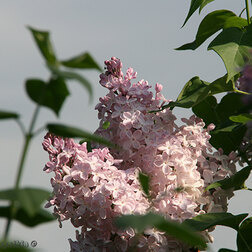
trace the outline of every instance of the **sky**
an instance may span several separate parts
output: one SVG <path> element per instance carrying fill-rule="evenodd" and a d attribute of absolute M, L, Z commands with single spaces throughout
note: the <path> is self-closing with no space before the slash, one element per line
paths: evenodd
<path fill-rule="evenodd" d="M 27 129 L 36 105 L 26 96 L 24 86 L 25 80 L 29 78 L 40 78 L 46 81 L 50 75 L 27 27 L 50 31 L 50 35 L 57 55 L 59 59 L 66 59 L 84 52 L 89 52 L 102 67 L 104 61 L 113 56 L 120 58 L 125 69 L 132 66 L 138 73 L 138 80 L 143 79 L 148 80 L 153 87 L 158 82 L 164 86 L 163 92 L 166 98 L 175 100 L 185 83 L 194 76 L 198 76 L 202 79 L 210 82 L 225 74 L 225 68 L 220 58 L 212 51 L 207 51 L 207 46 L 211 40 L 207 40 L 197 51 L 177 51 L 173 49 L 185 43 L 193 41 L 200 22 L 207 13 L 216 9 L 229 9 L 239 14 L 244 7 L 244 1 L 215 1 L 209 4 L 202 12 L 200 16 L 196 12 L 185 26 L 181 29 L 184 20 L 189 9 L 190 1 L 182 0 L 171 1 L 163 0 L 154 1 L 148 0 L 126 1 L 110 0 L 106 1 L 84 0 L 36 0 L 0 0 L 0 30 L 1 34 L 0 47 L 0 110 L 16 111 L 20 116 Z M 99 85 L 99 72 L 92 70 L 80 72 L 92 83 L 94 94 L 93 104 L 89 104 L 86 90 L 74 81 L 67 82 L 71 95 L 66 101 L 58 118 L 49 110 L 45 108 L 41 110 L 35 128 L 39 128 L 49 122 L 59 122 L 78 127 L 93 132 L 98 126 L 97 113 L 94 108 L 100 97 L 106 95 L 106 90 Z M 42 252 L 51 251 L 69 251 L 68 238 L 76 239 L 74 229 L 69 222 L 64 222 L 61 230 L 56 222 L 29 229 L 15 222 L 12 224 L 10 236 L 14 239 L 28 241 L 37 240 L 37 249 Z M 23 141 L 22 135 L 15 121 L 6 120 L 0 122 L 0 154 L 2 158 L 1 163 L 0 189 L 10 188 L 14 185 L 16 173 Z M 42 171 L 48 157 L 41 145 L 45 130 L 32 141 L 21 182 L 21 186 L 35 186 L 51 191 L 50 179 L 52 175 Z M 215 241 L 212 246 L 212 251 L 217 251 L 221 247 L 235 249 L 235 233 L 230 229 L 218 227 L 213 233 Z M 252 212 L 252 201 L 246 200 L 252 195 L 247 191 L 239 191 L 230 202 L 229 212 L 235 214 Z M 174 111 L 177 117 L 186 117 L 191 114 L 191 110 L 175 108 Z M 4 230 L 6 220 L 0 219 L 0 233 Z M 251 178 L 247 185 L 252 184 Z"/>

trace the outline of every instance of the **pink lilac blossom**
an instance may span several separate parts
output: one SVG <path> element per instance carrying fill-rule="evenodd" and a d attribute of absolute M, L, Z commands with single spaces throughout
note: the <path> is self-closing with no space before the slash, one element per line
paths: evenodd
<path fill-rule="evenodd" d="M 214 129 L 214 125 L 209 125 L 206 129 L 203 120 L 192 116 L 188 119 L 182 118 L 183 126 L 177 126 L 175 122 L 176 118 L 170 109 L 166 109 L 153 113 L 148 112 L 160 110 L 163 104 L 169 102 L 161 93 L 163 86 L 157 83 L 155 87 L 155 96 L 150 90 L 151 86 L 144 80 L 131 84 L 137 75 L 130 67 L 123 76 L 121 61 L 114 57 L 104 63 L 108 70 L 100 76 L 100 84 L 108 89 L 108 94 L 100 100 L 96 107 L 101 124 L 95 133 L 119 145 L 120 149 L 109 149 L 99 145 L 94 145 L 92 152 L 87 152 L 86 143 L 81 145 L 76 143 L 71 139 L 63 139 L 48 133 L 45 137 L 43 144 L 44 149 L 49 153 L 49 161 L 46 165 L 44 170 L 55 174 L 51 181 L 53 189 L 53 196 L 48 202 L 46 207 L 54 206 L 54 212 L 60 223 L 64 220 L 70 219 L 75 228 L 82 228 L 76 235 L 77 242 L 70 240 L 71 251 L 126 251 L 133 247 L 138 251 L 182 251 L 184 245 L 163 233 L 153 229 L 145 230 L 144 234 L 136 236 L 134 229 L 120 230 L 114 226 L 113 221 L 115 217 L 125 214 L 143 214 L 149 211 L 161 214 L 166 218 L 180 222 L 203 213 L 214 212 L 222 212 L 227 210 L 227 200 L 233 195 L 231 190 L 214 189 L 210 192 L 205 192 L 205 188 L 212 183 L 230 176 L 236 172 L 235 164 L 236 158 L 234 152 L 227 156 L 220 150 L 215 151 L 209 142 L 210 136 L 209 131 Z M 150 177 L 150 197 L 147 199 L 141 189 L 138 179 L 139 170 Z M 204 236 L 211 242 L 211 236 L 205 231 Z M 109 122 L 109 128 L 103 129 L 104 122 Z"/>

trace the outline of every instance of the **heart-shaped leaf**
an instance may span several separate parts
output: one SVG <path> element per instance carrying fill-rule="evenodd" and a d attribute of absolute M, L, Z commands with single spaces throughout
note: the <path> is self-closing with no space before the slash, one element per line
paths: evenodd
<path fill-rule="evenodd" d="M 65 83 L 62 78 L 58 78 L 54 79 L 52 78 L 47 84 L 43 81 L 38 79 L 31 79 L 27 80 L 25 84 L 27 93 L 30 98 L 39 105 L 47 107 L 53 110 L 56 114 L 58 116 L 61 108 L 66 98 L 69 94 L 69 92 Z"/>
<path fill-rule="evenodd" d="M 248 25 L 247 29 L 241 30 L 237 28 L 229 28 L 224 30 L 212 41 L 208 47 L 208 50 L 214 50 L 222 59 L 224 63 L 227 70 L 228 75 L 227 80 L 228 81 L 235 75 L 240 72 L 241 68 L 245 65 L 247 56 L 250 49 L 252 49 L 252 25 Z"/>

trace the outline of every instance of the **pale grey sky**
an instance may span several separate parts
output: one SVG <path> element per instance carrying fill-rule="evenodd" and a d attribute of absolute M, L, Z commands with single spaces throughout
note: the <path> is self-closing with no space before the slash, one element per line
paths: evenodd
<path fill-rule="evenodd" d="M 154 86 L 156 82 L 163 84 L 165 97 L 175 99 L 186 82 L 192 77 L 196 75 L 207 81 L 211 81 L 225 74 L 224 64 L 214 52 L 206 50 L 208 43 L 204 44 L 196 51 L 176 51 L 172 49 L 193 40 L 199 23 L 207 13 L 212 10 L 226 8 L 238 13 L 244 8 L 244 1 L 214 1 L 205 8 L 200 16 L 196 13 L 182 30 L 180 28 L 188 11 L 190 1 L 182 0 L 173 1 L 165 0 L 153 1 L 149 0 L 125 1 L 111 0 L 107 1 L 83 0 L 45 0 L 41 1 L 27 0 L 1 0 L 0 7 L 0 32 L 1 36 L 0 49 L 0 67 L 1 71 L 0 80 L 0 109 L 11 110 L 20 113 L 23 121 L 27 127 L 35 106 L 26 96 L 24 89 L 24 82 L 26 78 L 36 77 L 46 80 L 49 76 L 42 58 L 26 26 L 28 25 L 38 29 L 49 30 L 57 55 L 62 60 L 88 50 L 102 67 L 105 59 L 115 56 L 121 59 L 125 68 L 132 66 L 138 73 L 138 79 L 146 79 Z M 100 96 L 104 96 L 106 91 L 98 85 L 99 73 L 95 71 L 82 72 L 92 82 L 94 90 L 94 103 L 89 106 L 87 92 L 77 83 L 69 81 L 69 87 L 71 94 L 64 105 L 60 115 L 60 121 L 68 124 L 77 126 L 87 130 L 94 131 L 98 125 L 97 113 L 94 108 Z M 63 228 L 59 229 L 57 222 L 39 226 L 33 229 L 29 229 L 15 222 L 11 229 L 11 238 L 28 241 L 36 240 L 38 244 L 37 248 L 44 252 L 51 251 L 69 251 L 68 238 L 75 238 L 74 228 L 67 222 L 63 223 Z M 2 159 L 1 165 L 0 189 L 9 188 L 14 184 L 16 169 L 23 141 L 21 134 L 16 124 L 12 121 L 0 121 L 0 151 Z M 25 186 L 36 186 L 51 190 L 50 181 L 51 174 L 45 174 L 42 170 L 48 158 L 42 149 L 41 144 L 45 131 L 34 139 L 28 157 L 21 184 Z M 213 234 L 216 241 L 212 246 L 214 252 L 220 247 L 235 248 L 235 232 L 226 228 L 218 228 Z M 252 211 L 252 201 L 246 200 L 251 196 L 251 192 L 241 191 L 230 203 L 229 211 L 235 214 Z M 46 122 L 53 122 L 57 120 L 52 112 L 43 108 L 36 126 L 40 127 Z M 192 112 L 184 109 L 174 109 L 176 117 L 187 116 Z M 2 233 L 6 220 L 0 219 L 0 232 Z"/>

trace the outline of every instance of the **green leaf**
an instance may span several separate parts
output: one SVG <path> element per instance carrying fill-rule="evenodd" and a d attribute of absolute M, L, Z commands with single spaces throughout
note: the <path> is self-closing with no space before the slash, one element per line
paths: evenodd
<path fill-rule="evenodd" d="M 52 123 L 47 125 L 47 129 L 52 133 L 59 136 L 63 137 L 74 138 L 86 138 L 84 139 L 92 142 L 96 142 L 110 147 L 116 147 L 114 144 L 107 140 L 97 135 L 89 133 L 80 129 L 73 127 L 61 124 L 52 124 Z"/>
<path fill-rule="evenodd" d="M 222 98 L 216 109 L 216 112 L 222 120 L 222 121 L 226 120 L 230 121 L 229 118 L 231 116 L 236 114 L 240 114 L 240 112 L 244 107 L 244 105 L 241 98 L 242 98 L 242 95 L 237 93 L 229 93 Z"/>
<path fill-rule="evenodd" d="M 183 88 L 176 101 L 177 102 L 171 102 L 167 105 L 163 106 L 161 110 L 166 109 L 164 108 L 170 107 L 172 108 L 176 106 L 178 107 L 189 108 L 195 106 L 209 96 L 219 93 L 231 91 L 234 91 L 234 79 L 230 80 L 227 84 L 226 81 L 227 76 L 225 75 L 211 83 L 201 80 L 198 76 L 194 77 L 188 82 L 186 84 Z"/>
<path fill-rule="evenodd" d="M 30 188 L 26 187 L 28 188 L 22 188 L 18 190 L 12 189 L 1 190 L 0 193 L 0 199 L 3 200 L 14 201 L 18 202 L 21 207 L 22 207 L 24 211 L 26 211 L 29 216 L 31 216 L 35 215 L 38 210 L 39 210 L 42 203 L 49 197 L 51 193 L 43 189 L 35 188 Z"/>
<path fill-rule="evenodd" d="M 188 82 L 186 84 L 179 95 L 176 101 L 177 102 L 171 102 L 167 105 L 163 106 L 162 109 L 168 107 L 173 107 L 177 106 L 178 107 L 189 108 L 193 106 L 198 103 L 206 97 L 208 96 L 209 90 L 209 86 L 208 88 L 209 83 L 201 80 L 198 76 L 194 77 Z"/>
<path fill-rule="evenodd" d="M 148 197 L 149 194 L 149 176 L 143 173 L 139 172 L 139 180 L 142 188 L 144 192 Z"/>
<path fill-rule="evenodd" d="M 183 27 L 187 22 L 192 15 L 196 10 L 202 6 L 204 7 L 204 1 L 205 2 L 211 2 L 208 0 L 191 0 L 190 8 L 186 18 L 182 26 Z M 208 3 L 205 4 L 206 5 Z"/>
<path fill-rule="evenodd" d="M 15 220 L 21 223 L 26 226 L 30 227 L 34 227 L 40 224 L 41 224 L 56 220 L 56 218 L 50 213 L 42 208 L 41 208 L 37 211 L 35 215 L 31 216 L 28 215 L 26 210 L 23 210 L 25 209 L 19 207 L 14 217 Z M 0 217 L 9 218 L 11 210 L 9 206 L 4 206 L 6 207 L 0 207 Z"/>
<path fill-rule="evenodd" d="M 57 62 L 57 60 L 51 43 L 48 31 L 45 31 L 37 30 L 31 27 L 28 27 L 28 28 L 32 33 L 34 39 L 37 45 L 45 59 L 48 63 L 52 64 L 56 64 Z"/>
<path fill-rule="evenodd" d="M 230 177 L 223 180 L 218 181 L 209 185 L 206 189 L 207 190 L 209 190 L 215 188 L 220 187 L 223 189 L 227 189 L 234 188 L 234 190 L 246 189 L 247 187 L 244 186 L 244 184 L 246 180 L 249 176 L 252 168 L 248 166 L 247 166 Z"/>
<path fill-rule="evenodd" d="M 233 76 L 235 77 L 228 81 L 227 80 L 227 74 L 219 78 L 214 81 L 209 85 L 210 93 L 209 95 L 214 95 L 219 93 L 228 92 L 236 91 L 235 87 L 235 83 L 237 79 L 238 76 Z"/>
<path fill-rule="evenodd" d="M 195 40 L 192 42 L 184 45 L 176 49 L 177 50 L 187 50 L 189 49 L 194 50 L 200 46 L 204 41 L 214 34 L 225 26 L 225 22 L 231 17 L 235 17 L 236 16 L 233 12 L 226 10 L 218 10 L 208 14 L 202 21 L 199 26 L 196 36 Z"/>
<path fill-rule="evenodd" d="M 252 217 L 250 217 L 243 221 L 238 231 L 237 238 L 237 243 L 238 251 L 245 252 L 251 252 L 252 250 L 252 238 L 251 240 L 252 234 Z"/>
<path fill-rule="evenodd" d="M 90 101 L 93 97 L 93 95 L 92 86 L 88 80 L 86 79 L 81 75 L 77 73 L 73 72 L 63 71 L 59 69 L 58 68 L 51 65 L 48 65 L 49 69 L 53 72 L 52 73 L 58 77 L 68 80 L 75 80 L 79 82 L 88 92 L 90 97 Z"/>
<path fill-rule="evenodd" d="M 241 115 L 234 116 L 230 116 L 229 119 L 234 122 L 245 124 L 252 120 L 252 115 L 250 114 L 239 114 Z"/>
<path fill-rule="evenodd" d="M 66 67 L 72 68 L 85 69 L 96 69 L 100 71 L 102 71 L 102 69 L 100 67 L 89 53 L 84 53 L 80 55 L 79 55 L 68 60 L 61 61 L 60 63 Z"/>
<path fill-rule="evenodd" d="M 15 119 L 19 118 L 19 114 L 18 114 L 14 112 L 4 111 L 0 110 L 0 120 L 7 119 Z"/>
<path fill-rule="evenodd" d="M 241 29 L 245 28 L 248 24 L 246 19 L 236 16 L 231 16 L 233 17 L 229 17 L 224 24 L 223 29 L 232 28 L 230 27 L 235 27 Z"/>
<path fill-rule="evenodd" d="M 238 150 L 241 143 L 243 139 L 246 132 L 246 127 L 241 127 L 237 126 L 239 127 L 232 127 L 233 129 L 229 131 L 222 131 L 219 129 L 218 129 L 215 131 L 209 132 L 211 133 L 211 137 L 210 142 L 216 149 L 222 148 L 224 152 L 225 155 L 228 155 L 231 151 L 235 151 Z M 228 128 L 224 129 L 227 130 L 227 129 Z"/>
<path fill-rule="evenodd" d="M 37 79 L 31 79 L 27 80 L 25 84 L 26 86 L 26 91 L 29 97 L 36 103 L 49 108 L 53 110 L 58 117 L 61 108 L 66 98 L 69 94 L 69 92 L 65 83 L 62 78 L 55 78 L 57 79 L 52 79 L 47 83 L 41 80 Z"/>
<path fill-rule="evenodd" d="M 193 107 L 193 111 L 198 117 L 202 118 L 207 125 L 214 122 L 216 129 L 210 132 L 211 136 L 210 142 L 216 149 L 221 148 L 225 151 L 223 152 L 228 155 L 231 151 L 235 151 L 238 149 L 246 131 L 246 126 L 241 124 L 230 121 L 229 118 L 231 116 L 238 115 L 245 112 L 245 113 L 251 109 L 249 108 L 245 108 L 241 100 L 241 94 L 235 93 L 229 93 L 223 97 L 220 103 L 218 105 L 215 98 L 211 98 L 209 97 Z"/>
<path fill-rule="evenodd" d="M 245 65 L 248 52 L 252 47 L 252 25 L 249 25 L 246 30 L 241 30 L 237 28 L 229 28 L 224 30 L 212 41 L 208 47 L 208 50 L 214 50 L 222 59 L 224 63 L 227 70 L 228 76 L 227 80 L 229 81 L 233 76 L 240 72 L 240 69 Z"/>
<path fill-rule="evenodd" d="M 213 0 L 203 0 L 203 1 L 200 6 L 199 13 L 201 13 L 202 9 L 208 4 L 211 2 L 215 1 Z"/>
<path fill-rule="evenodd" d="M 209 96 L 201 102 L 195 106 L 192 107 L 192 112 L 193 110 L 194 114 L 203 119 L 206 125 L 213 123 L 216 125 L 220 122 L 220 119 L 219 119 L 217 114 L 215 113 L 217 105 L 217 101 L 215 97 L 213 96 Z"/>
<path fill-rule="evenodd" d="M 201 214 L 191 219 L 188 219 L 183 222 L 183 225 L 187 226 L 195 230 L 196 231 L 203 231 L 212 227 L 218 225 L 226 226 L 234 229 L 237 230 L 239 229 L 239 225 L 242 220 L 248 216 L 248 214 L 245 214 L 233 215 L 230 213 L 208 213 L 206 214 Z"/>
<path fill-rule="evenodd" d="M 142 232 L 147 228 L 152 227 L 156 228 L 161 231 L 166 232 L 167 234 L 172 236 L 192 246 L 199 246 L 206 247 L 206 245 L 202 238 L 197 234 L 193 232 L 190 228 L 181 225 L 181 224 L 174 222 L 166 220 L 161 216 L 151 213 L 149 213 L 145 215 L 125 215 L 116 219 L 116 225 L 122 228 L 132 227 L 141 233 Z"/>

